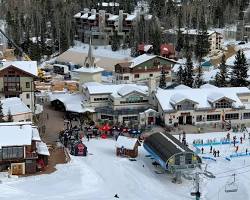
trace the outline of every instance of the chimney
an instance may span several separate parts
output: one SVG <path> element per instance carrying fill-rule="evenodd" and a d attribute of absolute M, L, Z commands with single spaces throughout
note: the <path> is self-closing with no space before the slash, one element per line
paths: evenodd
<path fill-rule="evenodd" d="M 149 78 L 148 85 L 148 89 L 149 95 L 150 97 L 152 93 L 156 91 L 156 86 L 157 88 L 156 83 L 156 82 L 155 78 Z"/>

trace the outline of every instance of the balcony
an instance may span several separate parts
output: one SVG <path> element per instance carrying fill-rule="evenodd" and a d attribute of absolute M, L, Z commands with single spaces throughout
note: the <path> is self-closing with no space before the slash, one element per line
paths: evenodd
<path fill-rule="evenodd" d="M 22 93 L 22 88 L 20 87 L 9 87 L 5 86 L 2 91 L 2 92 L 7 93 Z"/>
<path fill-rule="evenodd" d="M 38 157 L 37 153 L 35 152 L 26 152 L 26 159 L 37 159 Z"/>

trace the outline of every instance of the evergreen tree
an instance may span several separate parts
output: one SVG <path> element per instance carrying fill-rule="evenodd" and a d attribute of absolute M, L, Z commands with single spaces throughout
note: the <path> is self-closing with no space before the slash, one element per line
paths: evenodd
<path fill-rule="evenodd" d="M 151 31 L 150 29 L 150 35 L 151 43 L 153 46 L 153 53 L 156 55 L 160 55 L 160 46 L 162 42 L 162 37 L 160 25 L 158 19 L 155 17 L 154 16 L 151 22 L 152 26 L 150 27 Z"/>
<path fill-rule="evenodd" d="M 185 78 L 184 75 L 185 75 L 184 72 L 183 67 L 180 65 L 178 69 L 177 74 L 176 82 L 179 84 L 183 84 L 184 78 Z"/>
<path fill-rule="evenodd" d="M 184 46 L 184 41 L 183 34 L 181 30 L 182 25 L 181 21 L 182 15 L 181 13 L 182 11 L 181 8 L 178 16 L 178 27 L 177 38 L 176 51 L 179 52 L 181 51 Z"/>
<path fill-rule="evenodd" d="M 209 51 L 210 45 L 208 38 L 207 27 L 205 19 L 204 7 L 203 9 L 200 20 L 199 25 L 198 33 L 196 37 L 195 54 L 197 58 L 199 61 L 200 62 L 202 58 L 203 57 L 207 55 Z"/>
<path fill-rule="evenodd" d="M 7 122 L 13 122 L 13 117 L 9 108 L 7 118 Z"/>
<path fill-rule="evenodd" d="M 231 79 L 230 81 L 232 86 L 237 87 L 248 86 L 248 80 L 247 82 L 248 74 L 247 76 L 248 66 L 245 55 L 243 51 L 239 50 L 236 55 L 235 58 L 234 67 L 233 65 L 231 75 Z"/>
<path fill-rule="evenodd" d="M 192 77 L 194 76 L 193 71 L 193 64 L 191 58 L 191 53 L 188 53 L 186 64 L 185 69 L 185 73 L 184 71 L 186 78 L 184 84 L 190 87 L 193 87 L 194 78 Z"/>
<path fill-rule="evenodd" d="M 3 120 L 4 116 L 3 113 L 2 102 L 0 100 L 0 123 L 5 121 L 4 120 L 4 118 Z"/>
<path fill-rule="evenodd" d="M 197 73 L 195 80 L 195 85 L 198 89 L 202 84 L 203 86 L 204 81 L 203 80 L 203 72 L 202 67 L 200 64 L 197 69 L 198 70 Z"/>
<path fill-rule="evenodd" d="M 221 63 L 218 68 L 219 68 L 219 72 L 216 75 L 215 80 L 216 86 L 222 87 L 226 87 L 227 85 L 228 72 L 227 68 L 225 55 L 223 54 L 222 58 Z"/>
<path fill-rule="evenodd" d="M 112 38 L 112 42 L 111 47 L 112 51 L 117 51 L 118 50 L 120 45 L 119 42 L 119 37 L 116 30 L 115 30 Z"/>
<path fill-rule="evenodd" d="M 166 73 L 164 67 L 161 67 L 161 73 L 160 78 L 159 87 L 163 89 L 166 88 L 166 74 L 165 76 Z"/>

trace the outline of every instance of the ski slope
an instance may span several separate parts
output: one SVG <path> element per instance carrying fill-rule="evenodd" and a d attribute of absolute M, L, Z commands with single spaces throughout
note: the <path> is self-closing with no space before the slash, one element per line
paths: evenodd
<path fill-rule="evenodd" d="M 84 141 L 90 154 L 86 157 L 73 157 L 70 163 L 57 166 L 57 171 L 48 175 L 43 175 L 20 178 L 7 178 L 4 173 L 0 174 L 0 199 L 5 200 L 13 198 L 17 198 L 20 200 L 59 200 L 63 199 L 72 200 L 89 200 L 93 199 L 104 200 L 116 199 L 113 195 L 118 194 L 120 200 L 160 200 L 169 199 L 178 200 L 195 199 L 190 194 L 193 188 L 193 181 L 189 181 L 184 179 L 182 184 L 173 184 L 171 181 L 172 177 L 168 174 L 158 174 L 154 171 L 161 171 L 160 167 L 157 168 L 152 165 L 153 160 L 145 156 L 149 154 L 141 146 L 139 150 L 139 156 L 137 161 L 131 161 L 126 158 L 115 157 L 115 141 L 111 139 L 92 139 L 88 142 Z M 208 170 L 213 173 L 219 178 L 210 179 L 201 176 L 201 187 L 202 199 L 207 200 L 221 199 L 232 200 L 245 200 L 250 199 L 250 192 L 247 190 L 250 183 L 250 172 L 245 171 L 250 170 L 250 156 L 247 157 L 233 158 L 229 162 L 223 157 L 234 152 L 229 145 L 219 145 L 215 148 L 221 150 L 221 157 L 217 158 L 217 161 L 205 160 L 203 161 L 208 164 Z M 231 179 L 231 173 L 247 172 L 236 176 L 239 185 L 239 189 L 237 193 L 224 193 L 225 184 Z M 218 138 L 225 137 L 226 133 L 210 133 L 208 134 L 199 134 L 187 135 L 187 141 L 191 144 L 194 139 Z M 248 146 L 249 141 L 245 140 L 243 145 Z M 238 170 L 233 170 L 237 168 L 243 168 Z M 207 156 L 211 156 L 208 152 Z"/>

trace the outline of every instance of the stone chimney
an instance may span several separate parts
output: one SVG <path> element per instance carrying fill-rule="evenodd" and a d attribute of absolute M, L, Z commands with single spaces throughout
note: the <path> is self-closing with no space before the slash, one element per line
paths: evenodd
<path fill-rule="evenodd" d="M 123 28 L 123 10 L 119 10 L 119 15 L 118 28 L 118 32 L 122 32 Z"/>
<path fill-rule="evenodd" d="M 105 13 L 106 15 L 105 10 L 99 10 L 99 30 L 100 32 L 104 32 L 105 24 L 105 19 L 106 21 L 105 17 Z"/>
<path fill-rule="evenodd" d="M 150 97 L 152 93 L 156 91 L 157 88 L 156 83 L 156 82 L 155 78 L 149 78 L 148 85 L 148 89 L 149 95 Z"/>

